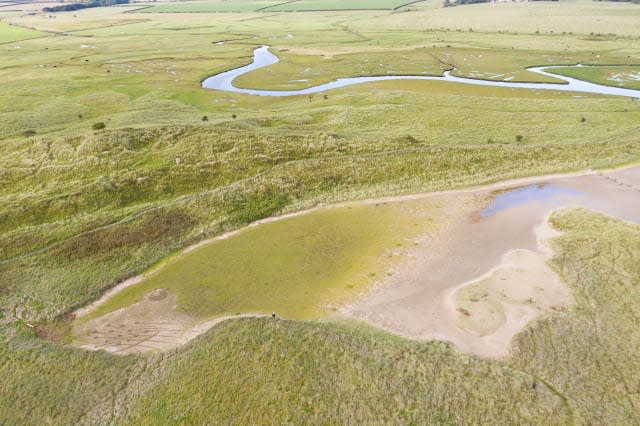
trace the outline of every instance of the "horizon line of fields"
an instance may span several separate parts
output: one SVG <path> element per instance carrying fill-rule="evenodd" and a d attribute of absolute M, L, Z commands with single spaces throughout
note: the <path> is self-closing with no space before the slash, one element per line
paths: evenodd
<path fill-rule="evenodd" d="M 267 12 L 317 12 L 340 11 L 379 10 L 393 10 L 412 4 L 421 2 L 426 0 L 305 0 L 291 0 L 287 1 L 277 0 L 252 0 L 244 2 L 226 2 L 194 1 L 151 5 L 134 11 L 136 12 L 147 13 L 228 13 Z"/>

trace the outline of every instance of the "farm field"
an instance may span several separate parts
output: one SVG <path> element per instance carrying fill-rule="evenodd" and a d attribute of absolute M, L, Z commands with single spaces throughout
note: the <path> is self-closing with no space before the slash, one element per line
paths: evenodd
<path fill-rule="evenodd" d="M 333 0 L 297 0 L 295 1 L 287 2 L 267 8 L 266 11 L 321 11 L 344 10 L 387 10 L 394 9 L 413 2 L 410 0 L 347 0 L 343 1 Z"/>
<path fill-rule="evenodd" d="M 27 29 L 13 26 L 0 22 L 0 44 L 13 42 L 29 38 L 34 38 L 41 35 L 41 33 Z"/>
<path fill-rule="evenodd" d="M 281 62 L 240 76 L 233 84 L 244 88 L 295 90 L 345 77 L 379 75 L 442 75 L 446 70 L 457 76 L 502 81 L 559 82 L 525 70 L 529 66 L 554 65 L 558 74 L 619 87 L 640 89 L 640 6 L 628 3 L 576 1 L 482 4 L 443 8 L 440 1 L 427 0 L 398 8 L 405 1 L 226 1 L 145 3 L 42 14 L 45 3 L 21 6 L 22 11 L 0 12 L 0 375 L 0 411 L 6 424 L 361 423 L 385 422 L 444 423 L 456 422 L 625 424 L 637 422 L 637 331 L 639 226 L 585 210 L 556 211 L 549 223 L 563 233 L 551 240 L 554 256 L 546 263 L 571 294 L 574 303 L 544 312 L 514 335 L 506 357 L 477 356 L 440 340 L 403 338 L 365 317 L 344 317 L 344 305 L 361 299 L 409 257 L 416 240 L 427 241 L 477 213 L 488 199 L 470 197 L 465 203 L 435 206 L 421 201 L 353 204 L 351 209 L 326 208 L 248 228 L 248 224 L 320 206 L 482 186 L 517 178 L 615 168 L 640 162 L 640 102 L 630 98 L 548 90 L 472 86 L 442 81 L 399 80 L 356 85 L 313 95 L 273 98 L 202 89 L 203 78 L 251 63 L 253 49 L 267 44 Z M 157 296 L 163 297 L 158 306 L 190 324 L 244 314 L 255 317 L 229 319 L 170 350 L 121 355 L 79 348 L 87 334 L 77 329 Z M 86 316 L 73 317 L 117 285 L 142 274 L 143 279 L 120 292 Z M 276 311 L 278 319 L 257 317 Z M 183 249 L 211 240 L 188 253 Z"/>
<path fill-rule="evenodd" d="M 254 12 L 281 4 L 284 1 L 265 1 L 260 1 L 197 1 L 173 3 L 167 3 L 155 5 L 139 10 L 140 12 L 151 13 L 192 13 L 225 12 Z"/>

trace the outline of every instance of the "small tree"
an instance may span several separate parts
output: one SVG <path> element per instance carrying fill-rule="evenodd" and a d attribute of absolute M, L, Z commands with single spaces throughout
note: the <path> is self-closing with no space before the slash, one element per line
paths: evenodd
<path fill-rule="evenodd" d="M 516 135 L 516 137 L 515 137 L 517 142 L 521 142 L 523 139 L 524 138 L 523 135 Z"/>
<path fill-rule="evenodd" d="M 206 116 L 203 116 L 201 120 L 204 122 L 208 121 L 208 116 L 204 115 Z"/>

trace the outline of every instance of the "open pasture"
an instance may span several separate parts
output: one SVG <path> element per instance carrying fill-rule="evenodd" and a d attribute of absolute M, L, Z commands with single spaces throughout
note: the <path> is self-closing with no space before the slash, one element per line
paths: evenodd
<path fill-rule="evenodd" d="M 0 45 L 14 42 L 26 39 L 38 37 L 42 33 L 28 29 L 7 24 L 7 23 L 0 22 Z M 11 46 L 14 48 L 19 48 L 19 46 Z"/>

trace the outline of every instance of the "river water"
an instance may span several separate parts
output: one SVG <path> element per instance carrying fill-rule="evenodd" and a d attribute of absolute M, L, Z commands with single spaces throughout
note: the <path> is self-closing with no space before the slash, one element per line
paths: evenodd
<path fill-rule="evenodd" d="M 261 96 L 280 97 L 315 94 L 338 88 L 364 83 L 393 80 L 418 80 L 445 81 L 473 85 L 496 87 L 551 90 L 621 96 L 640 99 L 640 90 L 629 89 L 607 86 L 549 73 L 546 70 L 555 66 L 532 67 L 527 70 L 531 72 L 563 80 L 565 83 L 534 83 L 499 81 L 493 81 L 452 76 L 448 70 L 441 76 L 423 76 L 417 75 L 395 76 L 377 76 L 341 78 L 330 82 L 299 90 L 266 90 L 239 88 L 233 85 L 233 80 L 244 74 L 279 62 L 278 57 L 269 51 L 269 46 L 263 46 L 254 50 L 252 63 L 242 67 L 231 70 L 209 77 L 202 82 L 203 88 L 229 92 Z"/>

